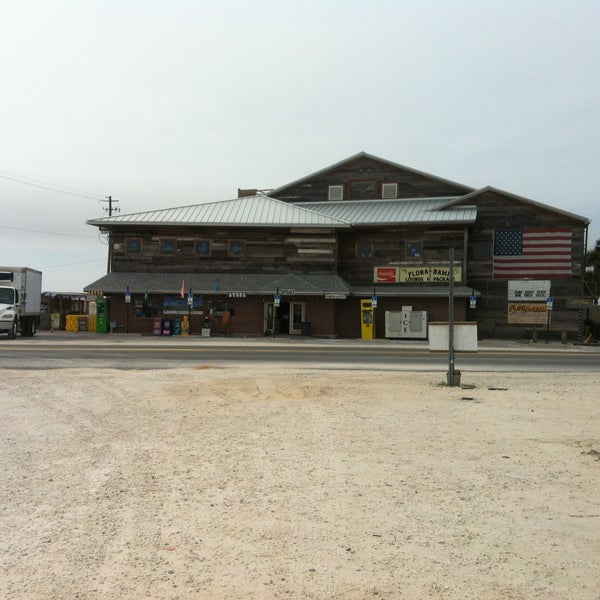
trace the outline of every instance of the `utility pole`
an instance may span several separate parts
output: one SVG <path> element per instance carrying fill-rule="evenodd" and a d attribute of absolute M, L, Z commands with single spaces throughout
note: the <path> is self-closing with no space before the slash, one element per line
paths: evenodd
<path fill-rule="evenodd" d="M 108 212 L 109 217 L 113 215 L 113 212 L 120 212 L 120 209 L 114 205 L 118 204 L 119 200 L 113 200 L 111 195 L 110 195 L 106 197 L 106 198 L 103 202 L 107 203 L 109 205 L 103 209 L 107 212 Z"/>
<path fill-rule="evenodd" d="M 105 212 L 108 212 L 109 217 L 113 216 L 113 212 L 120 212 L 119 208 L 113 205 L 118 204 L 118 200 L 114 200 L 110 194 L 103 202 L 107 203 L 109 207 L 104 207 Z M 108 247 L 107 270 L 107 274 L 111 272 L 112 253 L 111 240 L 110 230 L 109 229 L 108 238 Z"/>

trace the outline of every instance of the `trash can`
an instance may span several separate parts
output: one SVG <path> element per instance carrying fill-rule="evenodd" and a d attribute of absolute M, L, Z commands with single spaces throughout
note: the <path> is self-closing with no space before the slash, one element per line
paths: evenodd
<path fill-rule="evenodd" d="M 309 322 L 302 322 L 301 325 L 301 330 L 302 336 L 310 336 L 311 334 L 311 323 Z"/>

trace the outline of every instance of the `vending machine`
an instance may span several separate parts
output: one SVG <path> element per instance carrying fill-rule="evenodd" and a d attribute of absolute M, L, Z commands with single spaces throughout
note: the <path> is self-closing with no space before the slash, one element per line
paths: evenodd
<path fill-rule="evenodd" d="M 372 299 L 361 299 L 361 339 L 375 339 L 375 314 Z"/>
<path fill-rule="evenodd" d="M 96 300 L 96 332 L 103 333 L 110 333 L 110 301 L 108 297 L 103 297 Z"/>

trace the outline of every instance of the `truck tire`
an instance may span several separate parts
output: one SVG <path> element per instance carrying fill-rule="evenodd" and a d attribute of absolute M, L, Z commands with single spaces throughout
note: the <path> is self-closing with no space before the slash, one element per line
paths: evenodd
<path fill-rule="evenodd" d="M 28 317 L 24 325 L 23 330 L 23 335 L 29 337 L 33 337 L 35 334 L 37 329 L 36 325 L 36 321 L 35 317 Z"/>
<path fill-rule="evenodd" d="M 12 321 L 11 327 L 8 331 L 8 338 L 11 339 L 15 339 L 17 335 L 17 323 L 16 319 Z"/>

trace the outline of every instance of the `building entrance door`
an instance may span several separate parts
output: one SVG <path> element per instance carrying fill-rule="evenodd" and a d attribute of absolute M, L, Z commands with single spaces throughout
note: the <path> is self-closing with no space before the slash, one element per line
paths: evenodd
<path fill-rule="evenodd" d="M 273 333 L 273 328 L 275 334 L 288 335 L 300 335 L 302 332 L 302 324 L 305 319 L 305 302 L 295 302 L 281 301 L 279 307 L 275 307 L 273 302 L 265 303 L 264 324 L 264 333 Z"/>

